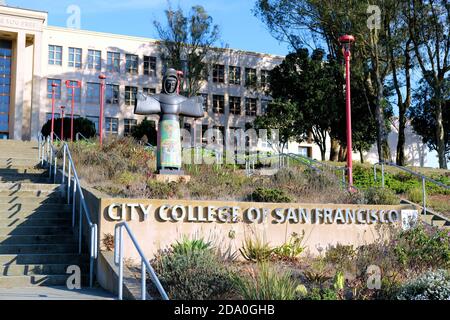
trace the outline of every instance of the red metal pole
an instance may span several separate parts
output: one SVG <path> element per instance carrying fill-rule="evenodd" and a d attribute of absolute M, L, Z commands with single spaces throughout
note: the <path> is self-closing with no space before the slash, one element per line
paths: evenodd
<path fill-rule="evenodd" d="M 74 122 L 73 124 L 74 116 L 74 103 L 75 89 L 76 88 L 72 87 L 72 93 L 71 110 L 71 142 L 73 142 L 73 130 Z"/>
<path fill-rule="evenodd" d="M 177 94 L 179 94 L 180 90 L 181 78 L 182 80 L 184 73 L 183 75 L 183 71 L 177 71 L 178 80 L 177 87 Z"/>
<path fill-rule="evenodd" d="M 55 83 L 52 83 L 52 106 L 51 123 L 51 142 L 53 142 L 54 128 L 54 120 L 55 102 L 55 91 L 57 86 L 59 86 Z"/>
<path fill-rule="evenodd" d="M 66 107 L 62 106 L 61 107 L 61 137 L 60 137 L 62 142 L 64 139 L 64 108 Z"/>
<path fill-rule="evenodd" d="M 99 76 L 100 81 L 101 79 L 100 90 L 100 109 L 99 128 L 99 138 L 100 146 L 102 146 L 103 126 L 103 122 L 104 104 L 104 100 L 105 82 L 106 76 L 102 74 L 102 75 Z"/>
<path fill-rule="evenodd" d="M 350 48 L 344 51 L 346 67 L 346 117 L 347 139 L 347 157 L 348 177 L 348 181 L 350 188 L 353 184 L 352 163 L 352 137 L 351 114 L 351 99 L 350 76 L 350 55 L 351 57 Z"/>

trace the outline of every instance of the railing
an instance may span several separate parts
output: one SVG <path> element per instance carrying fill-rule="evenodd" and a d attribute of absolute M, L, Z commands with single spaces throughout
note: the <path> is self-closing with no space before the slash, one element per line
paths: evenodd
<path fill-rule="evenodd" d="M 151 278 L 153 282 L 157 288 L 161 296 L 165 300 L 169 300 L 168 296 L 161 284 L 154 270 L 145 256 L 136 239 L 133 233 L 126 222 L 121 222 L 116 224 L 115 228 L 114 245 L 114 259 L 115 263 L 119 265 L 119 275 L 118 298 L 121 301 L 123 297 L 123 265 L 124 255 L 123 242 L 124 244 L 123 232 L 124 228 L 126 230 L 133 244 L 140 256 L 141 260 L 141 299 L 146 300 L 147 293 L 146 288 L 146 274 L 147 270 L 149 271 Z"/>
<path fill-rule="evenodd" d="M 88 140 L 82 133 L 78 132 L 75 134 L 75 140 L 78 141 L 80 140 L 80 137 L 84 139 L 84 140 Z"/>
<path fill-rule="evenodd" d="M 376 169 L 378 165 L 381 166 L 381 182 L 383 189 L 385 186 L 385 178 L 384 174 L 385 174 L 384 166 L 386 165 L 394 167 L 400 170 L 404 171 L 421 179 L 422 183 L 422 200 L 423 214 L 427 214 L 426 189 L 426 181 L 448 190 L 450 189 L 450 186 L 444 184 L 431 178 L 409 169 L 398 165 L 391 162 L 379 162 L 374 164 L 373 168 L 374 172 L 374 181 L 377 182 L 377 171 Z"/>
<path fill-rule="evenodd" d="M 98 255 L 98 225 L 91 222 L 89 209 L 86 204 L 83 192 L 68 145 L 64 141 L 61 149 L 58 151 L 56 147 L 50 142 L 50 138 L 45 139 L 39 132 L 38 136 L 39 154 L 41 165 L 47 164 L 49 171 L 49 178 L 53 177 L 53 182 L 56 183 L 58 170 L 58 155 L 61 151 L 63 155 L 62 163 L 61 178 L 61 185 L 65 185 L 67 176 L 67 189 L 66 193 L 67 199 L 67 204 L 72 204 L 72 227 L 75 228 L 76 222 L 76 204 L 78 199 L 79 214 L 78 215 L 78 253 L 82 254 L 82 242 L 83 216 L 89 228 L 90 245 L 89 246 L 90 264 L 89 279 L 90 287 L 93 287 L 94 263 Z"/>

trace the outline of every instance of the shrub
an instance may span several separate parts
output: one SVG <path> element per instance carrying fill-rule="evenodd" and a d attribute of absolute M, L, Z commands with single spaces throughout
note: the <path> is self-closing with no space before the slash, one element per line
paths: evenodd
<path fill-rule="evenodd" d="M 335 265 L 339 271 L 343 271 L 347 269 L 351 268 L 354 259 L 357 251 L 353 247 L 353 245 L 343 245 L 339 243 L 334 246 L 330 246 L 325 254 L 325 262 L 331 263 Z"/>
<path fill-rule="evenodd" d="M 335 290 L 334 290 L 330 288 L 323 288 L 313 287 L 309 292 L 305 298 L 305 300 L 338 300 L 338 296 Z"/>
<path fill-rule="evenodd" d="M 429 271 L 419 276 L 419 277 L 408 282 L 401 287 L 397 296 L 398 300 L 450 300 L 450 274 L 445 270 L 438 270 L 436 271 Z"/>
<path fill-rule="evenodd" d="M 187 237 L 185 235 L 181 241 L 177 241 L 176 243 L 171 245 L 172 251 L 176 254 L 181 254 L 188 255 L 194 252 L 205 250 L 211 250 L 212 246 L 211 242 L 205 242 L 203 238 L 195 239 L 190 239 Z"/>
<path fill-rule="evenodd" d="M 75 140 L 76 133 L 80 133 L 88 139 L 95 136 L 96 134 L 95 124 L 87 118 L 78 117 L 80 118 L 74 118 L 73 125 L 73 136 Z M 70 139 L 71 133 L 71 118 L 65 116 L 63 120 L 64 124 L 64 139 L 66 140 Z M 41 132 L 44 137 L 50 136 L 51 130 L 51 118 L 43 126 Z M 61 128 L 61 119 L 55 119 L 54 124 L 54 133 L 58 136 L 60 136 Z"/>
<path fill-rule="evenodd" d="M 245 238 L 243 245 L 239 250 L 244 258 L 249 261 L 256 262 L 263 262 L 269 260 L 274 250 L 274 249 L 269 246 L 269 244 L 263 241 L 259 237 L 255 237 L 255 239 L 249 238 Z"/>
<path fill-rule="evenodd" d="M 418 187 L 416 187 L 411 189 L 410 189 L 407 194 L 409 200 L 416 203 L 421 203 L 422 201 L 422 189 Z"/>
<path fill-rule="evenodd" d="M 302 242 L 305 235 L 305 234 L 304 230 L 301 236 L 294 232 L 291 236 L 288 242 L 280 246 L 278 246 L 273 249 L 273 253 L 278 257 L 282 259 L 291 259 L 289 260 L 295 259 L 303 252 L 304 248 L 302 245 Z"/>
<path fill-rule="evenodd" d="M 179 183 L 173 182 L 167 183 L 154 180 L 150 179 L 147 183 L 147 188 L 148 196 L 151 198 L 157 198 L 155 199 L 162 198 L 160 199 L 173 198 L 179 196 L 181 191 Z"/>
<path fill-rule="evenodd" d="M 154 122 L 149 120 L 145 117 L 141 122 L 133 128 L 132 136 L 136 139 L 139 140 L 143 139 L 144 136 L 146 136 L 146 142 L 150 143 L 151 145 L 156 146 L 157 142 L 157 133 L 156 129 L 155 124 Z"/>
<path fill-rule="evenodd" d="M 414 228 L 404 231 L 400 233 L 396 240 L 394 249 L 398 259 L 402 265 L 413 269 L 420 270 L 431 268 L 447 268 L 450 264 L 450 238 L 447 232 L 443 230 L 433 229 L 428 230 L 421 224 Z"/>
<path fill-rule="evenodd" d="M 375 188 L 369 188 L 365 191 L 365 195 L 366 201 L 369 204 L 382 205 L 390 205 L 399 204 L 400 200 L 399 197 L 394 194 L 394 192 L 387 188 L 379 188 L 373 187 Z"/>
<path fill-rule="evenodd" d="M 291 197 L 284 192 L 284 191 L 280 189 L 270 188 L 265 188 L 259 187 L 251 194 L 251 198 L 253 201 L 260 202 L 273 202 L 284 203 L 291 202 L 293 201 Z"/>
<path fill-rule="evenodd" d="M 298 285 L 292 276 L 290 272 L 280 270 L 266 263 L 259 263 L 256 269 L 252 269 L 249 276 L 241 276 L 235 277 L 235 287 L 244 300 L 294 300 L 298 295 Z"/>
<path fill-rule="evenodd" d="M 113 251 L 114 249 L 115 242 L 114 241 L 114 236 L 110 233 L 106 234 L 104 234 L 104 236 L 102 240 L 102 242 L 107 252 L 108 251 Z"/>
<path fill-rule="evenodd" d="M 154 262 L 155 270 L 160 276 L 160 280 L 163 286 L 167 291 L 170 298 L 177 300 L 206 300 L 220 297 L 229 292 L 233 284 L 231 276 L 218 256 L 211 250 L 198 250 L 197 245 L 193 245 L 190 249 L 197 248 L 197 249 L 191 250 L 189 254 L 185 254 L 182 245 L 176 253 L 172 250 L 164 251 L 160 251 Z"/>

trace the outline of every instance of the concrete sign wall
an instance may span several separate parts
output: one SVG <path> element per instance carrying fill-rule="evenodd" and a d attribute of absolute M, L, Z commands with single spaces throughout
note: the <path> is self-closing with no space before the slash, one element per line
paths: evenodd
<path fill-rule="evenodd" d="M 308 253 L 317 254 L 325 250 L 328 246 L 339 243 L 357 246 L 373 242 L 381 237 L 387 236 L 389 227 L 408 227 L 409 217 L 417 217 L 417 208 L 410 205 L 382 206 L 375 205 L 321 204 L 229 202 L 219 201 L 129 199 L 98 198 L 91 194 L 87 197 L 90 208 L 96 208 L 99 225 L 100 246 L 103 250 L 102 239 L 108 234 L 114 235 L 114 228 L 117 222 L 127 221 L 143 249 L 149 260 L 160 249 L 164 249 L 184 236 L 202 237 L 209 241 L 213 241 L 225 252 L 232 253 L 238 251 L 246 237 L 258 237 L 273 246 L 280 245 L 288 241 L 292 233 L 305 234 L 303 243 Z M 137 259 L 138 256 L 129 239 L 125 236 L 125 256 Z"/>

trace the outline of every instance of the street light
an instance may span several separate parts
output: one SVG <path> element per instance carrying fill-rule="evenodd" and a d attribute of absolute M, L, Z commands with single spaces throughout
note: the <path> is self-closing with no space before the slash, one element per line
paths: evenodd
<path fill-rule="evenodd" d="M 70 89 L 72 89 L 72 95 L 71 114 L 71 141 L 73 141 L 73 132 L 74 110 L 74 103 L 75 93 L 75 89 L 80 88 L 81 88 L 81 81 L 75 80 L 76 81 L 67 80 L 65 83 L 67 88 Z M 71 85 L 74 81 L 75 85 Z"/>
<path fill-rule="evenodd" d="M 104 102 L 105 82 L 106 77 L 104 74 L 99 75 L 99 77 L 101 81 L 100 86 L 100 110 L 99 129 L 99 136 L 100 146 L 102 146 L 102 142 L 103 124 Z"/>
<path fill-rule="evenodd" d="M 347 146 L 347 158 L 348 176 L 348 180 L 349 188 L 351 189 L 353 185 L 352 164 L 352 139 L 351 116 L 351 102 L 350 79 L 350 60 L 351 54 L 350 50 L 351 48 L 351 44 L 355 42 L 354 36 L 350 35 L 344 35 L 339 38 L 339 42 L 341 43 L 346 66 L 346 112 Z"/>
<path fill-rule="evenodd" d="M 52 83 L 52 106 L 51 123 L 51 142 L 53 142 L 54 128 L 54 120 L 55 102 L 55 96 L 56 88 L 59 85 L 53 82 Z"/>
<path fill-rule="evenodd" d="M 64 139 L 64 112 L 65 106 L 60 106 L 61 110 L 61 133 L 60 138 L 62 142 Z"/>

